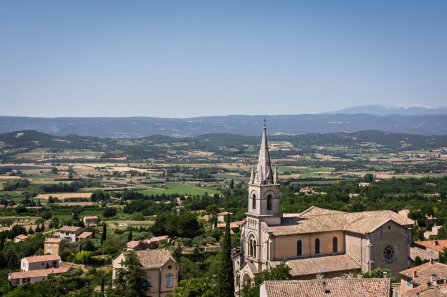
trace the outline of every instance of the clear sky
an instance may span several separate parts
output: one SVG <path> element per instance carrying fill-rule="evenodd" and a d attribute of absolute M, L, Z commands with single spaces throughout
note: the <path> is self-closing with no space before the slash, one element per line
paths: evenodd
<path fill-rule="evenodd" d="M 230 1 L 168 1 L 59 1 L 33 1 L 5 0 L 0 2 L 0 115 L 57 117 L 64 116 L 125 116 L 185 117 L 239 114 L 297 114 L 330 111 L 358 105 L 404 103 L 408 104 L 447 105 L 447 1 L 388 1 L 319 1 Z"/>

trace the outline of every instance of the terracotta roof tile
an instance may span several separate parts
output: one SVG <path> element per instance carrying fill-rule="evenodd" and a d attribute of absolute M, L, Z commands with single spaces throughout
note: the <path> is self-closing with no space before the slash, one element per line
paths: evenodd
<path fill-rule="evenodd" d="M 10 274 L 10 279 L 34 278 L 37 277 L 45 277 L 52 274 L 57 274 L 69 272 L 72 269 L 69 267 L 62 267 L 58 268 L 51 268 L 47 269 L 33 270 L 21 272 L 14 272 Z"/>
<path fill-rule="evenodd" d="M 96 216 L 87 216 L 82 219 L 98 219 L 98 217 Z"/>
<path fill-rule="evenodd" d="M 129 241 L 126 245 L 127 248 L 132 248 L 132 249 L 136 247 L 140 244 L 140 241 Z"/>
<path fill-rule="evenodd" d="M 324 232 L 331 231 L 342 230 L 365 234 L 371 232 L 385 223 L 390 220 L 394 221 L 398 224 L 409 227 L 413 225 L 414 221 L 391 211 L 369 211 L 357 213 L 347 213 L 336 211 L 328 210 L 316 207 L 312 207 L 297 216 L 291 217 L 283 217 L 280 226 L 270 226 L 269 229 L 276 236 L 295 234 Z"/>
<path fill-rule="evenodd" d="M 71 232 L 75 232 L 81 229 L 83 229 L 82 227 L 70 226 L 62 226 L 64 227 L 60 228 L 60 231 Z"/>
<path fill-rule="evenodd" d="M 19 236 L 18 234 L 15 238 L 24 240 L 28 238 L 28 236 L 21 234 Z"/>
<path fill-rule="evenodd" d="M 323 274 L 330 272 L 345 271 L 360 270 L 360 265 L 354 262 L 350 257 L 345 254 L 340 255 L 334 255 L 318 257 L 302 258 L 304 259 L 287 260 L 287 264 L 291 269 L 289 273 L 293 276 L 296 275 L 306 275 Z M 280 262 L 275 262 L 273 263 L 277 264 Z"/>
<path fill-rule="evenodd" d="M 433 240 L 431 241 L 419 241 L 413 242 L 417 245 L 421 246 L 435 250 L 439 252 L 443 252 L 443 248 L 447 248 L 447 240 Z"/>
<path fill-rule="evenodd" d="M 47 238 L 45 241 L 45 243 L 60 243 L 62 240 L 63 239 L 57 238 Z"/>
<path fill-rule="evenodd" d="M 26 259 L 28 263 L 33 263 L 51 261 L 59 261 L 60 259 L 61 258 L 57 255 L 53 255 L 52 254 L 48 255 L 37 256 L 27 257 L 23 258 Z"/>
<path fill-rule="evenodd" d="M 300 280 L 278 281 L 265 281 L 264 283 L 265 291 L 268 297 L 323 297 L 329 296 L 336 297 L 389 297 L 391 294 L 391 284 L 390 279 L 323 279 L 319 280 Z"/>
<path fill-rule="evenodd" d="M 89 237 L 94 233 L 91 232 L 84 232 L 77 236 L 79 239 L 85 239 Z"/>
<path fill-rule="evenodd" d="M 415 285 L 419 285 L 424 284 L 430 281 L 433 274 L 437 278 L 447 278 L 447 265 L 441 263 L 435 262 L 431 263 L 429 262 L 400 272 L 399 274 L 405 277 L 410 278 Z M 416 276 L 414 276 L 414 272 L 416 272 Z"/>
<path fill-rule="evenodd" d="M 170 259 L 174 261 L 175 262 L 170 253 L 167 249 L 150 249 L 148 250 L 144 250 L 136 251 L 136 253 L 140 261 L 144 268 L 159 267 L 163 265 Z"/>

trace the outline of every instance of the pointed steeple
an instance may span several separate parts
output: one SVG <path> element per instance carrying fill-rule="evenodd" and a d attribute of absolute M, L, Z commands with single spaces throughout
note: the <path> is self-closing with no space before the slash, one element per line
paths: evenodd
<path fill-rule="evenodd" d="M 254 167 L 252 167 L 251 170 L 251 174 L 249 184 L 253 184 L 254 182 Z"/>
<path fill-rule="evenodd" d="M 273 182 L 273 176 L 271 167 L 266 133 L 266 129 L 265 120 L 264 122 L 264 127 L 259 156 L 256 174 L 255 179 L 255 183 L 260 184 L 268 184 Z"/>

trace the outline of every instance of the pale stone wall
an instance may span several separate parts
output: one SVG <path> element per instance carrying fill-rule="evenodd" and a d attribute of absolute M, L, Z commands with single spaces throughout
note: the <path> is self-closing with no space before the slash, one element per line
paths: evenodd
<path fill-rule="evenodd" d="M 338 246 L 337 253 L 341 253 L 345 252 L 345 239 L 343 231 L 332 231 L 334 232 L 314 233 L 302 234 L 298 235 L 276 236 L 274 243 L 275 244 L 274 251 L 274 259 L 281 260 L 285 258 L 292 258 L 297 257 L 297 241 L 300 240 L 302 241 L 302 256 L 310 256 L 315 255 L 315 239 L 320 238 L 320 251 L 319 255 L 327 255 L 334 254 L 333 249 L 333 238 L 337 236 L 338 242 Z"/>
<path fill-rule="evenodd" d="M 367 240 L 363 235 L 358 234 L 347 232 L 345 238 L 346 254 L 350 256 L 353 260 L 361 266 L 362 271 L 368 271 L 367 259 L 367 252 L 366 248 Z"/>
<path fill-rule="evenodd" d="M 390 270 L 394 276 L 398 276 L 400 271 L 410 268 L 410 244 L 407 240 L 409 235 L 409 230 L 399 225 L 392 221 L 389 221 L 371 233 L 371 241 L 373 245 L 372 249 L 372 259 L 374 262 L 371 269 L 380 268 L 386 268 Z M 389 244 L 392 245 L 396 254 L 392 261 L 386 261 L 384 254 L 384 247 Z"/>

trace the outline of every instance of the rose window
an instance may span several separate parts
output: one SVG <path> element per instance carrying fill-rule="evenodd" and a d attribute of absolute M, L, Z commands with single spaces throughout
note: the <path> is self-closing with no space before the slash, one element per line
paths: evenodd
<path fill-rule="evenodd" d="M 395 255 L 396 255 L 394 247 L 390 244 L 389 244 L 385 246 L 383 250 L 383 255 L 384 257 L 386 262 L 390 262 L 394 261 Z"/>

